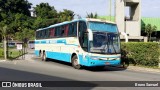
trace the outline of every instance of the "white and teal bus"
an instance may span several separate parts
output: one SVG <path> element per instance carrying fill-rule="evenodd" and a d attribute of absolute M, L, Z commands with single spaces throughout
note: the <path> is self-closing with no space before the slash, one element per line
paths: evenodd
<path fill-rule="evenodd" d="M 72 63 L 72 64 L 74 68 L 79 69 L 83 66 L 93 67 L 95 66 L 99 67 L 103 67 L 107 65 L 114 65 L 112 66 L 120 65 L 121 58 L 120 49 L 120 41 L 118 29 L 116 24 L 111 22 L 103 21 L 96 19 L 76 19 L 78 20 L 69 21 L 49 26 L 49 27 L 39 29 L 36 31 L 35 50 L 35 54 L 41 57 L 43 61 L 47 59 L 58 60 L 67 62 Z"/>

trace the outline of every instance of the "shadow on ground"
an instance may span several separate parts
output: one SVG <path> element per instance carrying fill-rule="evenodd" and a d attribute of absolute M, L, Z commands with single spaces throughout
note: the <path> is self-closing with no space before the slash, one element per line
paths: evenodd
<path fill-rule="evenodd" d="M 58 77 L 46 75 L 30 72 L 23 71 L 17 70 L 6 68 L 0 67 L 0 81 L 23 81 L 21 82 L 25 81 L 42 82 L 42 86 L 43 88 L 29 88 L 27 89 L 38 90 L 51 90 L 49 89 L 54 88 L 56 90 L 73 90 L 73 86 L 75 88 L 78 88 L 75 90 L 91 90 L 93 88 L 99 86 L 96 84 L 92 83 L 88 81 L 89 82 L 82 82 L 74 80 Z M 19 90 L 17 89 L 21 90 L 18 88 L 19 89 L 15 88 L 0 88 L 0 90 L 11 90 L 9 89 L 15 90 Z M 46 84 L 48 85 L 43 85 L 43 81 L 48 83 Z M 78 89 L 79 88 L 77 87 L 83 87 L 80 89 Z M 44 86 L 48 86 L 50 87 L 45 87 L 45 89 Z M 25 89 L 27 88 L 23 89 L 23 90 L 27 90 Z M 83 88 L 84 86 L 86 88 Z M 60 87 L 62 88 L 57 88 Z M 22 88 L 20 89 L 22 90 Z"/>
<path fill-rule="evenodd" d="M 122 71 L 127 69 L 128 68 L 124 68 L 121 66 L 106 66 L 103 68 L 91 67 L 87 67 L 83 66 L 81 69 L 81 70 L 85 70 L 89 71 L 98 72 L 111 71 Z M 51 59 L 47 59 L 46 63 L 47 62 L 52 62 L 50 63 L 54 62 L 52 63 L 62 64 L 63 65 L 72 67 L 72 64 L 70 63 L 57 60 Z M 40 60 L 41 62 L 41 59 L 36 57 L 36 58 L 33 59 L 35 60 Z"/>

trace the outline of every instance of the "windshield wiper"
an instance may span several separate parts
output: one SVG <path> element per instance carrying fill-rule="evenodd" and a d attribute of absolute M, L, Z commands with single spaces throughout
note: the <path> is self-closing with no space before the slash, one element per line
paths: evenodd
<path fill-rule="evenodd" d="M 117 54 L 116 50 L 112 42 L 112 46 L 115 52 L 115 54 Z"/>

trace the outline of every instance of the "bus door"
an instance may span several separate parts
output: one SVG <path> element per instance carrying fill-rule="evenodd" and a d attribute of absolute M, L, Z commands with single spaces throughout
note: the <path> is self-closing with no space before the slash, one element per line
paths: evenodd
<path fill-rule="evenodd" d="M 78 34 L 79 38 L 79 42 L 82 49 L 87 52 L 88 50 L 88 38 L 87 27 L 85 22 L 80 21 L 79 24 L 79 36 Z"/>

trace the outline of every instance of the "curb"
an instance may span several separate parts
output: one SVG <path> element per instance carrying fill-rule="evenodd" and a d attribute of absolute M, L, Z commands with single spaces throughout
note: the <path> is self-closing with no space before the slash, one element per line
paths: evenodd
<path fill-rule="evenodd" d="M 126 69 L 134 71 L 146 72 L 155 73 L 160 73 L 160 69 L 155 69 L 142 67 L 134 66 L 130 66 Z"/>
<path fill-rule="evenodd" d="M 5 62 L 7 60 L 0 60 L 0 62 Z"/>

